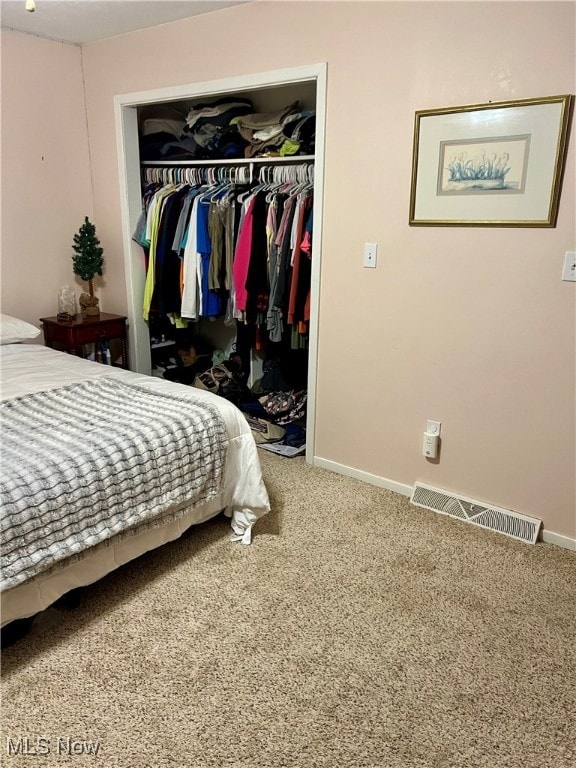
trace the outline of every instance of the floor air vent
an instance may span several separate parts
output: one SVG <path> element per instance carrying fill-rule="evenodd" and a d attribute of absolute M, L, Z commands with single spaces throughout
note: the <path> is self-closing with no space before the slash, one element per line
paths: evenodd
<path fill-rule="evenodd" d="M 410 499 L 412 504 L 453 517 L 508 536 L 521 541 L 532 544 L 536 542 L 541 524 L 540 520 L 514 512 L 450 493 L 450 492 L 420 483 L 416 483 Z"/>

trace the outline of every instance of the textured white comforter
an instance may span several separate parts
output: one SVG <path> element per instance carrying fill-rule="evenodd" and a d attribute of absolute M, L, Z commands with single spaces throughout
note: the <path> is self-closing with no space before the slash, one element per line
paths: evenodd
<path fill-rule="evenodd" d="M 0 347 L 0 361 L 1 381 L 0 396 L 2 400 L 10 399 L 32 392 L 38 392 L 105 376 L 116 376 L 123 380 L 137 383 L 156 391 L 172 391 L 192 401 L 208 401 L 217 406 L 225 424 L 229 442 L 224 471 L 224 482 L 218 505 L 231 516 L 231 524 L 236 538 L 250 544 L 252 524 L 270 510 L 266 488 L 263 483 L 257 449 L 249 427 L 242 413 L 233 405 L 224 399 L 207 392 L 182 385 L 85 360 L 35 344 L 11 344 Z"/>

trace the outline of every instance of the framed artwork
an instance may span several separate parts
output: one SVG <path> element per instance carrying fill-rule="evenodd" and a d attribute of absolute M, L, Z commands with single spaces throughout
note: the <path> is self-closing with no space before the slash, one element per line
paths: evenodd
<path fill-rule="evenodd" d="M 565 158 L 572 101 L 571 94 L 550 97 L 418 111 L 415 117 L 409 224 L 423 226 L 484 226 L 553 227 L 556 223 Z"/>

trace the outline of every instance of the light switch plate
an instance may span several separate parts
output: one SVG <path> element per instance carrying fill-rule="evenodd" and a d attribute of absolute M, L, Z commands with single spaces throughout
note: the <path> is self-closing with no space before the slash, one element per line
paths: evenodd
<path fill-rule="evenodd" d="M 576 252 L 566 252 L 564 266 L 562 276 L 562 281 L 572 281 L 576 282 Z"/>
<path fill-rule="evenodd" d="M 363 266 L 369 268 L 375 268 L 377 260 L 377 243 L 365 243 L 364 245 Z"/>

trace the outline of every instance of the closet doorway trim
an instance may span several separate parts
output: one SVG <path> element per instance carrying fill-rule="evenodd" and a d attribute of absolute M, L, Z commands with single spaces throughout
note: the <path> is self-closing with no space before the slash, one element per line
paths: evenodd
<path fill-rule="evenodd" d="M 152 104 L 204 97 L 217 97 L 232 92 L 264 89 L 312 81 L 316 82 L 316 128 L 314 190 L 315 206 L 311 272 L 311 313 L 309 327 L 307 425 L 306 461 L 314 463 L 319 321 L 323 194 L 326 110 L 327 63 L 323 63 L 151 90 L 115 95 L 114 102 L 122 224 L 123 247 L 126 282 L 130 369 L 150 375 L 151 364 L 148 327 L 142 316 L 142 299 L 144 291 L 145 275 L 142 266 L 142 250 L 131 238 L 141 211 L 140 162 L 138 146 L 138 129 L 137 108 Z"/>

